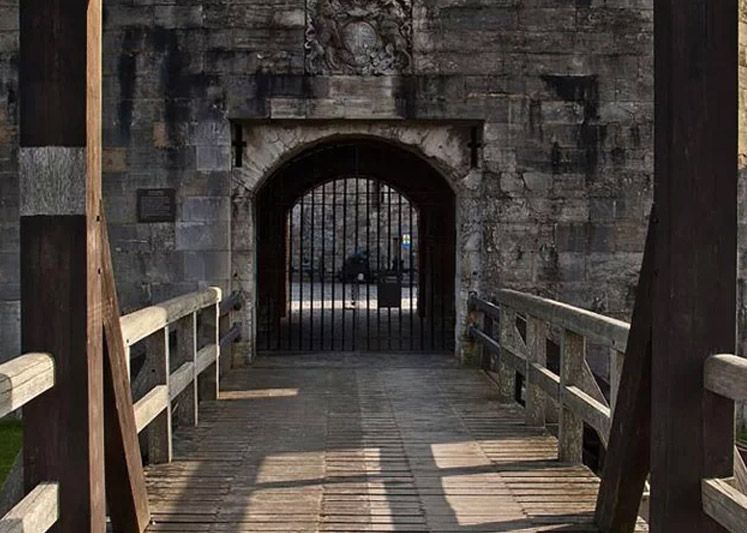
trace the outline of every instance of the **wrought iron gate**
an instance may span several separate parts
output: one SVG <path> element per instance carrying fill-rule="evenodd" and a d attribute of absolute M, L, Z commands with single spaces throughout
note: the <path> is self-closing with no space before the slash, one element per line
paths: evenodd
<path fill-rule="evenodd" d="M 286 212 L 284 235 L 279 233 L 277 245 L 285 248 L 282 279 L 274 293 L 261 292 L 258 313 L 258 350 L 293 351 L 441 351 L 453 349 L 453 281 L 435 274 L 434 263 L 436 256 L 428 251 L 433 244 L 422 227 L 419 209 L 403 194 L 378 180 L 357 177 L 338 179 L 320 185 L 305 194 Z"/>

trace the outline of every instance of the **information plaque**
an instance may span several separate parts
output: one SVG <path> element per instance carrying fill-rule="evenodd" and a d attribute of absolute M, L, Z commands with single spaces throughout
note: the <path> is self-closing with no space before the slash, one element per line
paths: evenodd
<path fill-rule="evenodd" d="M 137 189 L 137 208 L 138 222 L 143 223 L 174 222 L 176 218 L 176 212 L 175 189 Z"/>

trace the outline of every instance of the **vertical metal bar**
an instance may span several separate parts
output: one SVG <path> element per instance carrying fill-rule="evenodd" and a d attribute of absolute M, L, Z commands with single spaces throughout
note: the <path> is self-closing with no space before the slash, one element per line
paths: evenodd
<path fill-rule="evenodd" d="M 430 289 L 428 293 L 428 299 L 430 306 L 429 321 L 430 319 L 430 349 L 432 352 L 435 348 L 435 303 L 434 262 L 434 245 L 432 244 L 433 240 L 429 238 L 429 253 L 427 258 L 429 264 L 427 267 L 429 271 L 429 275 Z"/>
<path fill-rule="evenodd" d="M 440 269 L 439 276 L 440 303 L 441 323 L 441 348 L 445 350 L 447 348 L 446 343 L 446 319 L 445 315 L 446 307 L 446 293 L 445 289 L 446 277 L 444 274 L 445 263 L 444 262 L 446 258 L 444 257 L 443 248 L 440 248 L 440 259 L 438 263 Z M 440 239 L 439 244 L 442 242 Z"/>
<path fill-rule="evenodd" d="M 311 192 L 310 240 L 310 288 L 309 337 L 309 350 L 313 352 L 314 324 L 314 267 L 315 245 L 315 198 L 317 191 L 315 187 Z"/>
<path fill-rule="evenodd" d="M 410 334 L 410 350 L 414 351 L 414 333 L 413 329 L 414 323 L 413 311 L 414 303 L 413 293 L 414 277 L 414 260 L 413 262 L 415 241 L 414 237 L 415 233 L 413 226 L 413 208 L 412 204 L 408 199 L 409 213 L 409 233 L 410 237 L 409 258 L 409 306 L 410 314 L 409 318 Z"/>
<path fill-rule="evenodd" d="M 346 177 L 343 181 L 343 235 L 342 248 L 343 252 L 342 257 L 342 304 L 343 302 L 342 308 L 341 341 L 342 351 L 345 351 L 345 334 L 347 318 L 346 311 L 346 300 L 347 296 L 346 289 L 346 279 L 347 273 L 345 267 L 347 255 L 347 219 L 348 197 L 348 180 Z"/>
<path fill-rule="evenodd" d="M 299 231 L 300 235 L 299 248 L 299 294 L 298 343 L 298 347 L 299 351 L 302 350 L 303 342 L 303 264 L 304 242 L 305 214 L 305 198 L 303 195 L 300 200 L 300 212 Z"/>
<path fill-rule="evenodd" d="M 370 217 L 370 190 L 371 180 L 366 178 L 366 260 L 367 268 L 366 291 L 366 314 L 367 350 L 371 351 L 371 341 L 370 316 L 371 312 L 370 307 L 371 264 L 370 243 L 371 226 Z"/>
<path fill-rule="evenodd" d="M 380 315 L 381 307 L 380 300 L 381 296 L 380 292 L 381 282 L 381 218 L 383 198 L 383 190 L 381 186 L 381 182 L 376 181 L 377 185 L 375 188 L 375 192 L 377 195 L 377 205 L 376 222 L 377 226 L 376 237 L 377 259 L 377 283 L 376 300 L 377 304 L 376 313 L 377 319 L 376 326 L 377 350 L 381 350 L 381 319 Z"/>
<path fill-rule="evenodd" d="M 337 277 L 336 276 L 336 243 L 338 234 L 337 215 L 337 180 L 333 180 L 332 183 L 333 187 L 332 196 L 332 225 L 333 229 L 332 246 L 332 288 L 331 297 L 332 301 L 331 312 L 331 340 L 330 347 L 331 351 L 335 351 L 335 316 L 336 294 Z"/>
<path fill-rule="evenodd" d="M 321 224 L 321 231 L 322 235 L 321 242 L 321 263 L 319 266 L 320 270 L 321 302 L 320 329 L 320 350 L 324 350 L 325 316 L 325 307 L 326 295 L 325 288 L 326 266 L 326 219 L 327 215 L 326 206 L 326 188 L 327 184 L 326 182 L 322 185 Z"/>
<path fill-rule="evenodd" d="M 399 284 L 399 296 L 400 304 L 398 310 L 398 347 L 401 352 L 402 349 L 402 336 L 403 332 L 402 317 L 402 286 L 403 274 L 402 247 L 403 243 L 402 226 L 402 195 L 399 191 L 397 194 L 398 202 L 398 239 L 397 262 L 397 272 Z"/>
<path fill-rule="evenodd" d="M 286 266 L 288 273 L 287 317 L 287 328 L 286 333 L 287 343 L 287 350 L 291 351 L 291 335 L 293 319 L 293 278 L 292 274 L 293 270 L 293 230 L 294 226 L 293 221 L 293 216 L 295 209 L 295 205 L 288 210 L 288 227 L 289 227 L 287 235 L 288 243 L 288 254 L 286 258 Z"/>
<path fill-rule="evenodd" d="M 355 210 L 354 208 L 355 221 L 354 232 L 355 230 L 354 245 L 354 254 L 358 257 L 359 239 L 359 187 L 360 183 L 357 174 L 354 180 L 355 188 L 355 193 L 354 197 L 355 201 Z M 353 286 L 356 294 L 355 305 L 353 309 L 352 342 L 352 348 L 355 352 L 357 345 L 357 334 L 358 308 L 360 296 L 360 282 L 358 279 L 358 275 L 356 273 L 356 279 Z"/>
<path fill-rule="evenodd" d="M 392 188 L 387 186 L 387 235 L 388 239 L 387 250 L 387 269 L 392 268 L 392 210 L 391 212 L 392 204 Z M 387 345 L 390 352 L 392 348 L 391 336 L 392 330 L 392 307 L 387 307 Z"/>

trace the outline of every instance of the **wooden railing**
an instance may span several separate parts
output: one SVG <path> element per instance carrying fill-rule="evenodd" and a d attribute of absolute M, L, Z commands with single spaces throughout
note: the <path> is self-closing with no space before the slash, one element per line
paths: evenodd
<path fill-rule="evenodd" d="M 236 292 L 222 302 L 220 289 L 209 288 L 142 309 L 122 317 L 120 321 L 127 363 L 130 364 L 130 351 L 140 343 L 144 344 L 144 360 L 133 386 L 135 424 L 139 434 L 147 428 L 147 456 L 151 463 L 169 462 L 172 457 L 172 421 L 182 424 L 196 425 L 199 419 L 199 399 L 217 399 L 221 372 L 220 355 L 239 335 L 239 324 L 230 327 L 230 313 L 238 307 L 240 299 Z M 55 363 L 52 355 L 32 353 L 20 356 L 0 366 L 0 418 L 16 410 L 54 386 Z M 59 484 L 50 482 L 40 484 L 0 520 L 0 533 L 43 533 L 52 527 L 59 517 Z"/>
<path fill-rule="evenodd" d="M 558 403 L 559 440 L 558 453 L 561 462 L 582 463 L 584 422 L 595 429 L 604 445 L 608 442 L 612 411 L 617 391 L 624 352 L 630 327 L 627 323 L 565 304 L 532 295 L 510 290 L 501 290 L 496 295 L 494 304 L 473 295 L 470 299 L 470 309 L 481 316 L 482 327 L 474 323 L 470 329 L 471 337 L 480 343 L 485 351 L 498 356 L 498 382 L 502 401 L 514 400 L 514 388 L 517 374 L 522 377 L 525 387 L 526 423 L 535 426 L 545 426 L 547 397 Z M 610 349 L 611 393 L 609 402 L 598 384 L 586 360 L 587 339 Z M 560 356 L 559 375 L 547 367 L 546 344 L 550 327 L 558 328 L 560 339 Z M 516 329 L 517 315 L 526 321 L 526 341 Z M 497 322 L 498 332 L 493 331 Z"/>
<path fill-rule="evenodd" d="M 738 454 L 735 454 L 735 473 L 734 477 L 715 479 L 703 479 L 701 486 L 704 512 L 732 533 L 743 532 L 747 526 L 747 471 Z M 731 355 L 712 355 L 705 363 L 704 385 L 707 390 L 734 401 L 747 402 L 747 359 Z"/>
<path fill-rule="evenodd" d="M 608 442 L 610 428 L 630 326 L 624 322 L 569 305 L 528 294 L 510 290 L 502 290 L 496 294 L 494 303 L 472 295 L 469 304 L 474 321 L 470 328 L 470 336 L 483 347 L 484 355 L 497 355 L 497 380 L 502 401 L 510 402 L 515 399 L 515 384 L 517 374 L 523 378 L 525 389 L 525 414 L 527 425 L 545 426 L 546 397 L 558 403 L 558 459 L 565 462 L 582 463 L 583 423 L 595 429 L 604 445 Z M 747 468 L 737 452 L 733 477 L 721 479 L 703 479 L 702 484 L 702 499 L 705 512 L 730 532 L 743 532 L 747 522 Z M 705 370 L 705 386 L 707 390 L 734 401 L 747 401 L 747 359 L 731 355 L 714 355 L 707 360 Z M 610 349 L 610 400 L 605 398 L 586 360 L 587 339 Z M 560 374 L 547 369 L 546 344 L 551 327 L 560 337 Z M 518 317 L 527 323 L 523 338 L 516 326 Z M 492 369 L 486 358 L 482 367 Z M 643 498 L 644 505 L 648 496 L 645 492 Z"/>
<path fill-rule="evenodd" d="M 31 353 L 20 356 L 0 365 L 0 419 L 16 410 L 53 387 L 55 382 L 55 365 L 52 355 L 41 353 Z M 0 533 L 42 533 L 50 529 L 59 519 L 59 485 L 53 481 L 39 484 L 0 520 Z"/>
<path fill-rule="evenodd" d="M 151 463 L 170 462 L 172 457 L 172 420 L 183 425 L 197 425 L 199 418 L 199 399 L 217 400 L 219 390 L 221 341 L 220 335 L 221 291 L 216 288 L 209 288 L 136 311 L 121 318 L 122 336 L 128 350 L 141 341 L 145 344 L 145 359 L 133 387 L 135 419 L 138 434 L 147 428 L 147 456 Z M 175 338 L 175 349 L 172 350 L 172 333 Z"/>

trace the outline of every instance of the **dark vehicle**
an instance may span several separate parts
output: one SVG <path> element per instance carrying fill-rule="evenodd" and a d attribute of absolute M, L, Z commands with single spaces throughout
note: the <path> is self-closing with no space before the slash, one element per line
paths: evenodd
<path fill-rule="evenodd" d="M 350 256 L 346 258 L 341 269 L 338 274 L 339 280 L 343 282 L 350 283 L 360 280 L 365 283 L 369 283 L 373 282 L 375 278 L 371 269 L 368 255 L 368 251 L 363 251 Z M 362 280 L 360 277 L 362 274 Z"/>

